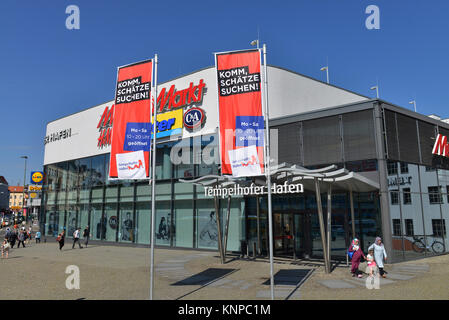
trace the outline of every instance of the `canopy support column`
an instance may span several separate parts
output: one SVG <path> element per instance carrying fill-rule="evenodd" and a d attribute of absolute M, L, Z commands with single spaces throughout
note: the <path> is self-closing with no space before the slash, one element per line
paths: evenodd
<path fill-rule="evenodd" d="M 224 245 L 224 251 L 223 249 L 224 258 L 226 258 L 227 247 L 227 243 L 229 230 L 230 212 L 231 202 L 231 196 L 228 196 L 227 207 L 227 213 L 225 230 Z"/>
<path fill-rule="evenodd" d="M 325 267 L 325 271 L 326 273 L 330 273 L 328 260 L 327 251 L 326 238 L 323 217 L 323 212 L 321 198 L 321 194 L 319 182 L 318 178 L 315 178 L 315 186 L 317 205 L 319 221 L 321 238 L 322 242 L 323 252 L 324 263 Z"/>
<path fill-rule="evenodd" d="M 220 257 L 221 263 L 222 264 L 226 263 L 225 262 L 225 257 L 224 259 L 222 240 L 221 225 L 219 209 L 219 201 L 217 196 L 214 197 L 215 209 L 216 220 L 218 235 L 218 249 Z"/>
<path fill-rule="evenodd" d="M 354 209 L 353 192 L 351 187 L 350 190 L 350 203 L 351 217 L 352 239 L 354 239 L 356 235 L 355 234 L 355 218 Z"/>

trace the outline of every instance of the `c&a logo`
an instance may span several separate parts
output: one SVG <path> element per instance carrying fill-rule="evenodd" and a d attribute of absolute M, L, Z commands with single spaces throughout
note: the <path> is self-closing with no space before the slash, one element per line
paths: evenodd
<path fill-rule="evenodd" d="M 204 126 L 205 120 L 205 113 L 202 109 L 197 107 L 193 107 L 186 111 L 183 117 L 184 128 L 185 127 L 188 131 L 193 131 Z"/>

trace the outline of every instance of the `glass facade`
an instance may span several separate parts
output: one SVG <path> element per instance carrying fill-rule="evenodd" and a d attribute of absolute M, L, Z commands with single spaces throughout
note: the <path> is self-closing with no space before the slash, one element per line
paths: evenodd
<path fill-rule="evenodd" d="M 307 117 L 303 120 L 270 127 L 277 131 L 277 163 L 295 164 L 312 169 L 334 164 L 378 182 L 382 180 L 388 187 L 388 212 L 381 212 L 381 198 L 378 192 L 354 193 L 354 222 L 351 217 L 349 192 L 336 192 L 332 197 L 331 255 L 333 259 L 345 258 L 352 236 L 352 225 L 365 253 L 377 235 L 382 237 L 382 219 L 390 219 L 392 242 L 392 256 L 399 259 L 410 259 L 448 251 L 449 244 L 446 232 L 449 216 L 449 161 L 431 154 L 434 138 L 439 131 L 449 136 L 444 128 L 385 109 L 382 114 L 384 146 L 382 152 L 377 151 L 374 113 L 371 107 L 360 111 L 336 113 L 320 118 Z M 64 229 L 70 238 L 73 228 L 90 226 L 92 240 L 150 245 L 151 219 L 151 187 L 147 181 L 108 180 L 109 154 L 45 165 L 43 207 L 40 226 L 46 236 L 55 236 Z M 217 218 L 214 200 L 205 196 L 203 187 L 179 182 L 179 179 L 194 178 L 219 173 L 217 135 L 207 135 L 174 142 L 160 143 L 157 148 L 156 187 L 155 244 L 159 246 L 216 250 L 218 237 Z M 273 196 L 274 255 L 294 258 L 322 257 L 323 253 L 315 194 L 311 190 L 297 196 Z M 220 216 L 223 238 L 228 229 L 227 249 L 231 251 L 247 250 L 250 255 L 254 249 L 260 254 L 267 254 L 268 234 L 267 199 L 262 197 L 232 197 L 229 209 L 229 225 L 226 225 L 228 210 L 228 199 L 219 199 Z M 323 211 L 327 210 L 326 192 L 322 190 Z M 386 161 L 385 172 L 379 172 L 379 161 Z M 383 154 L 385 159 L 379 159 L 379 154 Z M 327 217 L 324 213 L 325 225 Z"/>
<path fill-rule="evenodd" d="M 90 225 L 91 239 L 112 242 L 143 244 L 150 244 L 151 222 L 151 187 L 147 181 L 117 180 L 108 180 L 109 153 L 92 157 L 69 161 L 45 166 L 44 195 L 44 212 L 41 218 L 42 233 L 48 236 L 56 236 L 64 229 L 69 238 L 77 227 L 84 228 Z M 218 174 L 218 170 L 215 151 L 218 144 L 216 134 L 196 138 L 186 139 L 177 144 L 179 151 L 178 156 L 190 160 L 179 165 L 173 164 L 170 159 L 174 143 L 163 143 L 158 145 L 156 169 L 157 182 L 156 187 L 156 207 L 155 244 L 160 246 L 217 249 L 217 233 L 214 201 L 204 197 L 204 190 L 192 185 L 178 182 L 179 178 L 192 178 L 209 174 Z M 244 199 L 235 197 L 231 202 L 228 243 L 227 248 L 232 251 L 240 251 L 240 242 L 245 237 Z M 223 229 L 227 211 L 226 202 L 221 201 L 221 217 Z"/>

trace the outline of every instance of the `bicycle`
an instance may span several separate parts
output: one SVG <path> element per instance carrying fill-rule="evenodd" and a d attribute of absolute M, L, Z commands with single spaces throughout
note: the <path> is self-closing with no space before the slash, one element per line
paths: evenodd
<path fill-rule="evenodd" d="M 428 246 L 426 245 L 424 241 L 423 242 L 424 237 L 413 237 L 415 241 L 413 242 L 412 247 L 415 252 L 421 253 L 425 250 L 430 251 L 431 248 L 435 254 L 444 253 L 444 244 L 441 242 L 434 239 L 432 243 Z"/>

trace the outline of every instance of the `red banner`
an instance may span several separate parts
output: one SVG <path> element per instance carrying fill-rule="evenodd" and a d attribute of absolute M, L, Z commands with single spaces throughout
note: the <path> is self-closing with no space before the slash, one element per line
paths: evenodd
<path fill-rule="evenodd" d="M 219 120 L 220 134 L 220 143 L 222 174 L 232 174 L 232 170 L 229 155 L 229 151 L 245 147 L 253 146 L 257 147 L 258 161 L 261 167 L 261 172 L 263 173 L 264 120 L 262 111 L 261 76 L 261 54 L 259 49 L 254 50 L 242 51 L 223 53 L 217 53 L 215 57 L 216 63 L 218 87 Z"/>
<path fill-rule="evenodd" d="M 140 62 L 118 68 L 114 113 L 110 158 L 109 173 L 109 178 L 118 178 L 118 173 L 116 155 L 143 150 L 146 167 L 146 176 L 149 177 L 149 158 L 151 130 L 151 126 L 150 122 L 151 118 L 150 102 L 151 96 L 151 86 L 153 70 L 153 64 L 152 59 Z"/>

